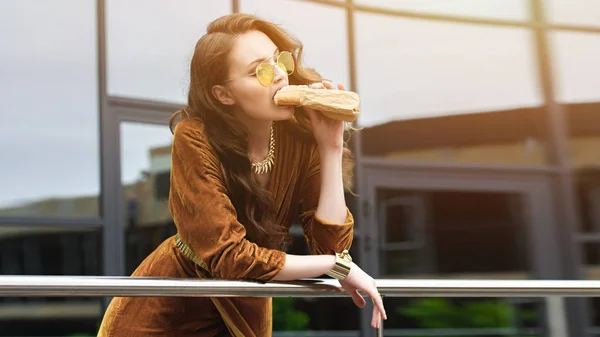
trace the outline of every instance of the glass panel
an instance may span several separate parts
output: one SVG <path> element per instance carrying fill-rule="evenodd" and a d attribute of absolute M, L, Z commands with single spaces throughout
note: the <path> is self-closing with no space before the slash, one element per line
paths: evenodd
<path fill-rule="evenodd" d="M 305 67 L 316 69 L 322 76 L 336 83 L 344 84 L 347 89 L 350 85 L 348 72 L 349 66 L 346 27 L 346 13 L 345 9 L 306 2 L 291 0 L 240 0 L 240 8 L 242 12 L 255 14 L 280 25 L 292 35 L 297 36 L 304 45 L 304 63 Z M 326 28 L 320 24 L 310 24 L 313 23 L 326 23 Z"/>
<path fill-rule="evenodd" d="M 556 83 L 556 90 L 557 100 L 565 103 L 588 102 L 600 102 L 600 65 L 598 61 L 600 58 L 600 34 L 571 32 L 551 32 L 550 37 L 552 56 L 554 60 L 554 76 Z"/>
<path fill-rule="evenodd" d="M 93 1 L 64 0 L 59 1 L 35 3 L 23 1 L 2 2 L 0 6 L 0 40 L 3 44 L 0 62 L 3 66 L 0 78 L 0 156 L 2 163 L 0 170 L 0 216 L 28 216 L 89 217 L 98 216 L 99 174 L 99 162 L 96 33 L 95 5 Z M 68 7 L 68 11 L 55 10 Z"/>
<path fill-rule="evenodd" d="M 487 279 L 528 279 L 530 275 L 528 252 L 527 224 L 522 206 L 524 201 L 521 195 L 505 193 L 425 190 L 378 189 L 379 216 L 387 221 L 379 223 L 380 231 L 380 241 L 387 244 L 380 245 L 381 263 L 384 267 L 382 274 L 391 278 L 405 277 Z M 387 227 L 407 227 L 409 224 L 414 235 L 401 243 L 388 244 L 390 240 L 386 236 L 396 231 Z M 397 212 L 398 200 L 412 200 L 403 204 L 404 212 Z"/>
<path fill-rule="evenodd" d="M 562 32 L 552 32 L 552 38 L 557 98 L 563 104 L 569 133 L 568 146 L 580 214 L 581 226 L 580 230 L 584 232 L 600 232 L 600 150 L 600 94 L 600 65 L 597 60 L 600 59 L 600 34 L 593 34 Z"/>
<path fill-rule="evenodd" d="M 465 113 L 479 113 L 496 110 L 538 105 L 542 102 L 536 80 L 536 65 L 531 47 L 532 35 L 528 30 L 516 28 L 493 27 L 397 18 L 373 14 L 357 13 L 356 18 L 357 66 L 360 93 L 362 97 L 360 124 L 366 126 L 402 119 L 419 118 Z M 379 32 L 374 36 L 373 31 Z"/>
<path fill-rule="evenodd" d="M 546 7 L 548 21 L 555 24 L 562 24 L 577 25 L 600 26 L 600 2 L 596 0 L 579 0 L 575 1 L 555 0 L 545 0 L 543 2 Z"/>
<path fill-rule="evenodd" d="M 401 197 L 385 200 L 380 205 L 380 221 L 384 227 L 385 236 L 385 240 L 382 240 L 382 245 L 398 243 L 409 243 L 419 241 L 420 237 L 417 228 L 423 222 L 420 217 L 423 212 L 421 208 L 423 207 L 422 199 L 418 197 L 414 198 L 410 197 Z"/>
<path fill-rule="evenodd" d="M 381 278 L 395 278 L 435 279 L 441 278 L 458 279 L 527 279 L 531 277 L 528 247 L 526 213 L 523 208 L 525 200 L 522 195 L 496 192 L 477 192 L 442 190 L 415 190 L 380 188 L 377 193 L 377 202 L 379 215 L 380 250 Z M 452 335 L 469 336 L 508 336 L 542 334 L 543 301 L 523 298 L 487 298 L 469 299 L 447 298 L 388 298 L 386 302 L 388 319 L 385 323 L 385 332 L 394 335 L 418 336 L 423 335 L 448 336 Z M 389 236 L 397 236 L 398 230 L 411 228 L 412 235 L 403 237 L 401 242 L 390 243 Z"/>
<path fill-rule="evenodd" d="M 423 13 L 430 13 L 448 15 L 486 18 L 520 20 L 525 20 L 529 17 L 528 0 L 446 0 L 442 1 L 436 0 L 355 0 L 355 3 L 371 7 L 372 6 L 380 7 L 388 9 L 405 10 Z"/>
<path fill-rule="evenodd" d="M 578 199 L 579 213 L 581 221 L 581 231 L 589 233 L 600 233 L 600 171 L 597 167 L 589 166 L 591 167 L 574 168 L 574 176 L 576 196 Z M 600 137 L 596 136 L 594 144 L 590 141 L 586 143 L 576 140 L 570 141 L 574 145 L 585 144 L 586 150 L 596 149 L 600 148 Z"/>
<path fill-rule="evenodd" d="M 378 15 L 357 13 L 357 74 L 359 91 L 361 96 L 361 112 L 359 123 L 362 127 L 363 154 L 414 161 L 530 165 L 546 164 L 545 135 L 546 115 L 543 109 L 534 61 L 531 31 L 515 28 L 474 26 L 474 25 L 394 18 Z M 377 36 L 371 33 L 377 29 Z"/>
<path fill-rule="evenodd" d="M 121 127 L 121 162 L 122 182 L 126 211 L 125 229 L 126 243 L 126 274 L 130 275 L 145 258 L 164 240 L 175 233 L 175 227 L 172 221 L 168 207 L 169 181 L 171 158 L 171 151 L 172 133 L 167 125 L 157 125 L 128 122 L 122 122 Z"/>
<path fill-rule="evenodd" d="M 207 1 L 182 0 L 174 3 L 168 0 L 150 1 L 139 0 L 129 1 L 107 0 L 107 54 L 108 94 L 113 95 L 182 103 L 186 102 L 189 80 L 189 64 L 196 42 L 204 33 L 209 22 L 231 12 L 231 1 Z"/>
<path fill-rule="evenodd" d="M 0 275 L 84 275 L 89 276 L 102 275 L 102 233 L 100 229 L 68 228 L 0 227 Z M 0 297 L 0 336 L 68 336 L 77 334 L 95 336 L 102 314 L 101 298 L 80 297 L 49 297 L 45 298 L 23 297 Z"/>

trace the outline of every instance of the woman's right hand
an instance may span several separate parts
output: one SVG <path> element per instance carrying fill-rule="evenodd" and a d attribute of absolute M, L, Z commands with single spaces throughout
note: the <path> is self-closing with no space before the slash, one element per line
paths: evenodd
<path fill-rule="evenodd" d="M 384 308 L 382 299 L 376 287 L 376 281 L 355 264 L 353 263 L 349 273 L 345 279 L 340 281 L 341 286 L 350 294 L 354 302 L 358 307 L 362 308 L 367 304 L 358 291 L 361 291 L 367 294 L 373 302 L 373 314 L 371 324 L 372 327 L 376 328 L 380 328 L 381 319 L 387 320 L 387 316 Z"/>

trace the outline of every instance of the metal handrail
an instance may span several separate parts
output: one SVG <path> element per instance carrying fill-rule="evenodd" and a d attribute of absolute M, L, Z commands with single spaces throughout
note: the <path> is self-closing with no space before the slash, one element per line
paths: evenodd
<path fill-rule="evenodd" d="M 134 277 L 86 276 L 0 276 L 0 297 L 93 297 L 138 296 L 215 297 L 234 297 L 243 296 L 266 297 L 343 297 L 350 296 L 339 285 L 338 281 L 333 279 L 308 279 L 291 282 L 275 282 L 263 283 L 247 281 L 212 280 Z M 564 310 L 563 297 L 600 297 L 600 281 L 590 280 L 479 280 L 415 279 L 380 279 L 376 281 L 380 294 L 385 297 L 545 297 L 547 302 L 547 310 L 552 319 L 551 336 L 567 336 Z M 377 336 L 383 336 L 383 325 L 377 332 Z"/>
<path fill-rule="evenodd" d="M 0 297 L 26 297 L 49 296 L 74 297 L 149 296 L 204 297 L 229 297 L 242 296 L 265 297 L 345 297 L 349 296 L 334 279 L 309 279 L 291 282 L 273 282 L 265 283 L 246 281 L 179 279 L 165 278 L 92 276 L 0 276 Z M 588 280 L 453 280 L 437 279 L 433 280 L 417 279 L 380 279 L 376 281 L 380 295 L 387 297 L 543 297 L 551 296 L 572 297 L 600 297 L 600 281 Z"/>

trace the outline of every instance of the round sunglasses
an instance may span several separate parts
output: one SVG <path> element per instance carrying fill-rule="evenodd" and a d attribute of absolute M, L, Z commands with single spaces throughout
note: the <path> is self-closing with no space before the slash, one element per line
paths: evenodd
<path fill-rule="evenodd" d="M 281 51 L 277 56 L 275 64 L 270 63 L 270 59 L 262 62 L 257 66 L 254 73 L 250 74 L 250 76 L 255 76 L 261 85 L 265 86 L 269 86 L 273 83 L 275 75 L 275 70 L 274 68 L 276 65 L 285 72 L 286 72 L 288 76 L 294 72 L 295 68 L 295 64 L 294 59 L 291 53 L 287 51 Z M 237 79 L 237 78 L 225 80 L 225 82 L 231 81 Z"/>

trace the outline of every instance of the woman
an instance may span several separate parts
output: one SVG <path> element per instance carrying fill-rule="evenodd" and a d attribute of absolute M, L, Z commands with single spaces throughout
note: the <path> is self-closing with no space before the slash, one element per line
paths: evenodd
<path fill-rule="evenodd" d="M 327 274 L 337 278 L 359 308 L 366 303 L 356 290 L 364 291 L 374 302 L 372 326 L 377 328 L 386 315 L 374 280 L 357 266 L 345 259 L 353 237 L 353 218 L 345 205 L 344 190 L 350 179 L 352 163 L 344 138 L 344 125 L 309 109 L 276 106 L 273 102 L 274 93 L 288 84 L 307 84 L 323 90 L 336 90 L 330 82 L 322 80 L 315 71 L 303 68 L 301 64 L 302 45 L 276 25 L 246 14 L 234 14 L 217 19 L 208 26 L 207 33 L 198 41 L 191 63 L 191 80 L 187 107 L 173 116 L 171 126 L 178 120 L 174 130 L 170 197 L 169 205 L 178 233 L 161 244 L 134 272 L 133 276 L 270 281 L 283 281 L 317 277 Z M 272 325 L 271 298 L 204 298 L 134 297 L 114 299 L 107 310 L 98 336 L 270 336 Z M 290 225 L 296 219 L 301 222 L 312 254 L 308 257 L 285 254 Z"/>

